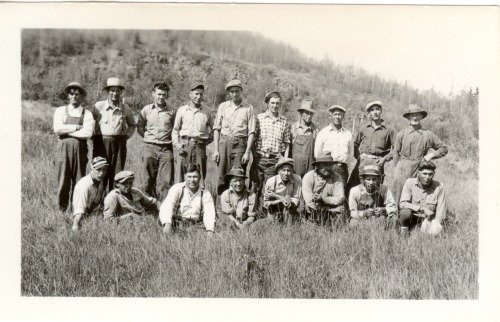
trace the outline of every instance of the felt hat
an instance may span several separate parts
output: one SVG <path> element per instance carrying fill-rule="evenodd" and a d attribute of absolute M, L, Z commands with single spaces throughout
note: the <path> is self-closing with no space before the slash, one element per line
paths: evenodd
<path fill-rule="evenodd" d="M 365 108 L 366 112 L 368 112 L 371 107 L 374 106 L 381 106 L 379 107 L 383 108 L 383 106 L 382 102 L 378 101 L 374 101 L 369 103 L 368 103 Z"/>
<path fill-rule="evenodd" d="M 281 94 L 277 91 L 272 91 L 268 92 L 265 96 L 264 102 L 267 103 L 268 103 L 270 99 L 272 94 L 276 94 L 280 99 L 282 98 Z"/>
<path fill-rule="evenodd" d="M 345 113 L 346 111 L 346 110 L 343 106 L 339 105 L 334 105 L 330 107 L 329 106 L 328 111 L 331 112 L 336 109 L 340 110 Z"/>
<path fill-rule="evenodd" d="M 91 168 L 96 170 L 101 168 L 105 166 L 109 166 L 109 165 L 106 159 L 98 156 L 93 159 L 91 164 Z"/>
<path fill-rule="evenodd" d="M 79 82 L 71 82 L 63 89 L 63 93 L 67 96 L 69 92 L 69 90 L 73 88 L 74 89 L 78 89 L 83 96 L 86 96 L 86 91 L 83 87 Z"/>
<path fill-rule="evenodd" d="M 131 179 L 135 179 L 135 175 L 134 172 L 126 170 L 122 171 L 121 171 L 115 175 L 114 180 L 116 182 L 124 182 L 128 179 L 133 178 Z"/>
<path fill-rule="evenodd" d="M 288 164 L 294 167 L 294 159 L 288 158 L 283 157 L 283 158 L 278 159 L 276 166 L 275 164 L 275 169 L 279 170 L 280 167 L 286 164 Z"/>
<path fill-rule="evenodd" d="M 233 177 L 247 178 L 246 174 L 245 176 L 245 171 L 239 166 L 233 166 L 230 171 L 226 174 L 225 175 L 226 180 L 228 180 Z"/>
<path fill-rule="evenodd" d="M 307 111 L 313 113 L 315 113 L 315 111 L 313 107 L 313 101 L 310 99 L 303 99 L 301 103 L 301 106 L 296 110 L 299 111 Z"/>
<path fill-rule="evenodd" d="M 362 176 L 369 175 L 380 176 L 384 176 L 381 172 L 379 166 L 375 165 L 367 165 L 363 167 L 363 169 L 362 173 L 359 174 Z"/>
<path fill-rule="evenodd" d="M 201 82 L 195 82 L 190 85 L 190 91 L 192 91 L 196 89 L 203 89 L 204 91 L 205 87 L 204 84 Z"/>
<path fill-rule="evenodd" d="M 228 90 L 232 87 L 239 87 L 242 91 L 243 89 L 242 84 L 240 80 L 234 79 L 230 81 L 229 81 L 225 88 L 227 90 Z"/>
<path fill-rule="evenodd" d="M 333 164 L 334 162 L 333 157 L 332 159 L 331 155 L 327 155 L 325 156 L 317 157 L 316 160 L 311 164 L 314 166 L 320 163 L 329 163 Z"/>
<path fill-rule="evenodd" d="M 125 87 L 120 79 L 118 78 L 112 77 L 114 78 L 108 78 L 107 81 L 106 86 L 103 87 L 102 90 L 107 90 L 111 87 L 118 87 L 122 89 L 123 91 L 125 88 Z"/>
<path fill-rule="evenodd" d="M 403 117 L 406 118 L 411 114 L 417 113 L 421 113 L 423 116 L 423 118 L 427 117 L 428 113 L 428 112 L 422 109 L 419 105 L 415 104 L 410 104 L 407 112 L 403 114 Z"/>

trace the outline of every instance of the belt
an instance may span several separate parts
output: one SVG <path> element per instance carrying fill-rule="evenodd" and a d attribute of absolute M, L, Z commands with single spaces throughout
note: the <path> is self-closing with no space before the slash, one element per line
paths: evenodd
<path fill-rule="evenodd" d="M 125 138 L 128 136 L 124 135 L 98 135 L 101 136 L 104 138 Z"/>
<path fill-rule="evenodd" d="M 377 160 L 383 157 L 379 156 L 371 155 L 363 153 L 360 155 L 362 159 L 365 158 L 373 159 L 377 159 Z"/>
<path fill-rule="evenodd" d="M 221 134 L 221 137 L 234 139 L 243 140 L 247 140 L 247 137 L 234 136 Z"/>
<path fill-rule="evenodd" d="M 145 141 L 146 144 L 150 144 L 159 146 L 164 147 L 172 146 L 172 145 L 171 141 L 170 143 L 161 143 L 151 142 L 147 142 Z"/>
<path fill-rule="evenodd" d="M 200 144 L 206 143 L 204 142 L 207 140 L 203 139 L 202 139 L 198 137 L 181 136 L 181 139 Z"/>
<path fill-rule="evenodd" d="M 173 217 L 173 219 L 176 223 L 189 224 L 196 224 L 202 221 L 200 219 L 186 218 L 179 217 L 175 216 L 177 217 Z"/>
<path fill-rule="evenodd" d="M 86 139 L 83 139 L 74 137 L 67 135 L 61 135 L 57 137 L 61 140 L 68 139 L 75 139 L 81 141 L 86 141 Z"/>
<path fill-rule="evenodd" d="M 257 153 L 262 157 L 269 158 L 277 158 L 277 157 L 281 155 L 279 154 L 274 154 L 270 153 L 268 154 L 260 152 Z"/>

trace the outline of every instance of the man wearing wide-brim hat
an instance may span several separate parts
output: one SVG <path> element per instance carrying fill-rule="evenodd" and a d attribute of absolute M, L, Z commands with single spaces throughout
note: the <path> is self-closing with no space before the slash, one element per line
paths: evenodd
<path fill-rule="evenodd" d="M 355 226 L 363 220 L 378 219 L 385 225 L 389 223 L 395 223 L 394 220 L 397 209 L 394 199 L 391 192 L 386 185 L 382 184 L 383 175 L 377 165 L 365 165 L 361 173 L 362 181 L 359 185 L 352 188 L 349 195 L 349 204 L 351 220 L 350 221 L 350 226 Z"/>
<path fill-rule="evenodd" d="M 244 100 L 242 96 L 243 88 L 241 81 L 233 78 L 225 87 L 230 99 L 220 104 L 217 111 L 217 115 L 214 124 L 214 148 L 213 159 L 217 165 L 217 195 L 222 194 L 228 187 L 225 181 L 225 174 L 234 166 L 239 165 L 246 171 L 247 166 L 251 155 L 255 137 L 255 118 L 253 106 Z"/>
<path fill-rule="evenodd" d="M 250 226 L 255 220 L 255 194 L 247 189 L 245 184 L 245 180 L 247 177 L 242 167 L 238 166 L 234 166 L 225 176 L 227 181 L 229 182 L 229 189 L 223 192 L 221 196 L 221 210 L 231 222 L 232 226 L 240 229 L 244 229 Z"/>
<path fill-rule="evenodd" d="M 313 116 L 315 112 L 312 99 L 302 99 L 300 107 L 296 110 L 299 112 L 299 120 L 291 125 L 290 129 L 291 135 L 291 155 L 295 162 L 294 169 L 296 174 L 302 177 L 309 171 L 313 169 L 312 163 L 314 160 L 314 144 L 318 131 L 315 125 L 312 121 Z"/>
<path fill-rule="evenodd" d="M 344 205 L 345 201 L 344 186 L 341 176 L 333 170 L 333 165 L 335 163 L 331 155 L 317 157 L 313 165 L 315 169 L 308 172 L 304 177 L 302 181 L 302 192 L 305 205 L 305 220 L 313 222 L 322 225 L 332 225 L 339 226 L 344 224 L 346 219 L 346 209 Z"/>
<path fill-rule="evenodd" d="M 66 211 L 72 199 L 72 195 L 75 185 L 81 178 L 85 176 L 88 159 L 87 154 L 88 154 L 87 141 L 92 135 L 94 129 L 95 123 L 92 113 L 89 112 L 81 105 L 86 95 L 86 91 L 80 83 L 76 82 L 70 82 L 64 89 L 60 96 L 68 100 L 68 104 L 57 108 L 54 113 L 53 124 L 54 131 L 58 136 L 58 140 L 56 150 L 56 166 L 58 177 L 58 186 L 57 190 L 58 206 L 61 211 Z"/>
<path fill-rule="evenodd" d="M 429 161 L 443 157 L 448 153 L 448 148 L 433 132 L 423 129 L 421 125 L 421 120 L 427 117 L 428 113 L 419 106 L 415 104 L 410 104 L 408 110 L 403 115 L 409 122 L 409 126 L 399 132 L 396 136 L 393 154 L 395 166 L 392 191 L 395 195 L 395 201 L 398 206 L 402 189 L 405 182 L 408 178 L 416 176 L 418 164 L 422 160 Z"/>
<path fill-rule="evenodd" d="M 264 197 L 263 207 L 267 213 L 268 219 L 279 222 L 283 222 L 290 225 L 299 218 L 297 210 L 301 196 L 302 181 L 299 175 L 294 173 L 294 159 L 282 157 L 278 160 L 275 166 L 275 168 L 278 174 L 272 177 L 267 180 L 263 191 Z"/>
<path fill-rule="evenodd" d="M 120 78 L 108 78 L 102 90 L 107 92 L 108 96 L 107 100 L 97 102 L 94 107 L 90 109 L 96 122 L 93 138 L 93 157 L 97 156 L 101 156 L 107 159 L 109 163 L 109 170 L 104 182 L 110 192 L 114 186 L 114 174 L 121 171 L 125 168 L 125 164 L 127 153 L 127 141 L 134 133 L 136 128 L 136 124 L 133 112 L 130 107 L 121 100 L 122 93 L 125 88 Z"/>

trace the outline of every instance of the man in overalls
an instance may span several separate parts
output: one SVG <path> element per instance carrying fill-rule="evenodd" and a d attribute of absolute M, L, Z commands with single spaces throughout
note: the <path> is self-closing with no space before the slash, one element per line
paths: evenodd
<path fill-rule="evenodd" d="M 69 101 L 68 105 L 57 108 L 54 114 L 53 125 L 54 132 L 58 135 L 58 141 L 56 149 L 56 167 L 58 174 L 58 205 L 61 211 L 66 211 L 71 201 L 76 183 L 85 176 L 88 157 L 87 139 L 91 138 L 94 128 L 95 122 L 91 113 L 80 105 L 87 93 L 80 83 L 73 82 L 65 87 L 62 94 Z"/>
<path fill-rule="evenodd" d="M 423 130 L 420 123 L 422 119 L 426 117 L 428 113 L 415 104 L 410 104 L 408 111 L 402 115 L 409 120 L 410 126 L 400 131 L 396 136 L 393 155 L 394 159 L 395 167 L 392 192 L 395 194 L 395 199 L 396 205 L 399 205 L 400 198 L 404 183 L 409 178 L 416 177 L 419 162 L 423 160 L 429 161 L 443 157 L 448 153 L 448 148 L 435 134 L 428 130 Z M 429 152 L 432 147 L 435 152 Z"/>
<path fill-rule="evenodd" d="M 312 118 L 315 112 L 313 108 L 313 101 L 309 99 L 304 99 L 298 111 L 300 114 L 300 120 L 292 124 L 290 128 L 292 146 L 291 153 L 295 163 L 294 169 L 296 174 L 302 178 L 306 173 L 313 169 L 312 164 L 314 160 L 314 145 L 315 139 L 318 133 L 318 130 L 312 120 Z"/>

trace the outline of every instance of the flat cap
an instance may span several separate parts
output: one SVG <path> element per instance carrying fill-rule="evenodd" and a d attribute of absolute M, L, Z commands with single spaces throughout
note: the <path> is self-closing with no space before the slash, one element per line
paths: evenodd
<path fill-rule="evenodd" d="M 380 101 L 374 101 L 369 103 L 368 103 L 365 108 L 366 112 L 368 112 L 371 107 L 374 106 L 380 106 L 382 109 L 383 105 Z"/>
<path fill-rule="evenodd" d="M 234 79 L 230 81 L 229 81 L 225 88 L 227 89 L 225 90 L 229 90 L 230 87 L 240 87 L 238 88 L 243 89 L 242 85 L 240 80 Z"/>
<path fill-rule="evenodd" d="M 380 167 L 376 165 L 368 165 L 364 166 L 360 175 L 364 176 L 366 175 L 383 176 L 383 174 L 381 174 Z"/>
<path fill-rule="evenodd" d="M 283 158 L 278 159 L 277 164 L 275 166 L 276 169 L 278 169 L 282 166 L 286 164 L 288 164 L 292 166 L 293 168 L 294 164 L 294 159 L 288 158 L 283 157 Z"/>
<path fill-rule="evenodd" d="M 282 98 L 281 94 L 277 91 L 271 91 L 267 93 L 264 100 L 265 103 L 268 103 L 272 95 L 275 94 L 281 99 Z"/>
<path fill-rule="evenodd" d="M 106 159 L 102 157 L 98 156 L 93 159 L 91 163 L 91 168 L 96 170 L 101 168 L 105 166 L 109 166 L 109 165 Z"/>
<path fill-rule="evenodd" d="M 343 106 L 339 105 L 332 105 L 334 106 L 330 106 L 328 109 L 329 113 L 330 112 L 336 109 L 340 110 L 345 113 L 346 111 L 346 110 Z"/>
<path fill-rule="evenodd" d="M 205 87 L 204 84 L 201 82 L 195 82 L 190 85 L 190 91 L 192 91 L 196 89 L 203 89 L 204 91 Z"/>
<path fill-rule="evenodd" d="M 114 180 L 116 182 L 120 182 L 120 183 L 125 181 L 128 179 L 135 179 L 135 175 L 134 172 L 126 170 L 122 171 L 121 171 L 115 175 Z"/>

